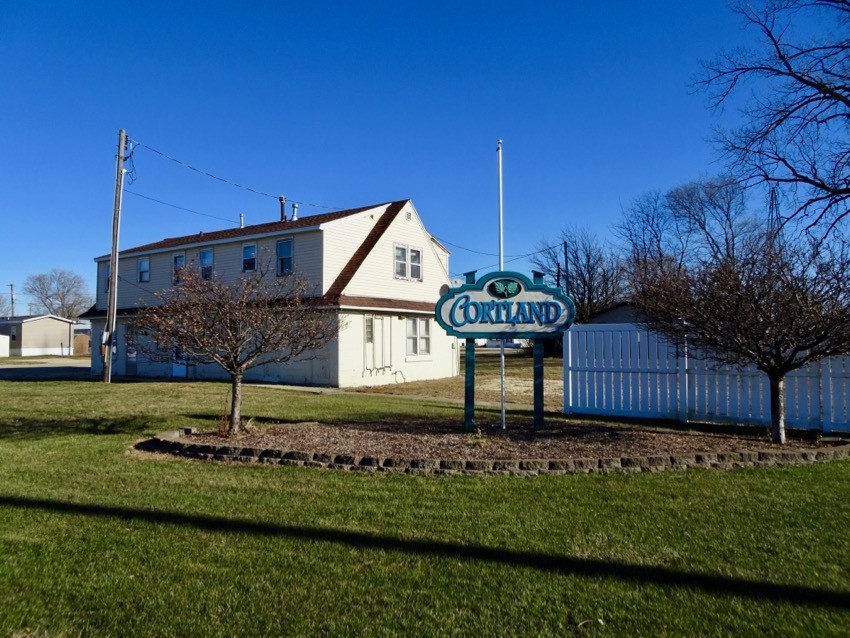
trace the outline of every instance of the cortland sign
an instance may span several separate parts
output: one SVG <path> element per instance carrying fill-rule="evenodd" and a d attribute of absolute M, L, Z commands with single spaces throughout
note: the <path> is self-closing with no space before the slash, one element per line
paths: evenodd
<path fill-rule="evenodd" d="M 520 273 L 499 271 L 484 276 L 479 281 L 451 289 L 438 301 L 435 311 L 437 322 L 451 335 L 468 338 L 510 339 L 515 338 L 533 339 L 551 337 L 563 332 L 574 322 L 575 308 L 571 299 L 556 289 L 546 286 L 541 282 L 533 282 Z"/>

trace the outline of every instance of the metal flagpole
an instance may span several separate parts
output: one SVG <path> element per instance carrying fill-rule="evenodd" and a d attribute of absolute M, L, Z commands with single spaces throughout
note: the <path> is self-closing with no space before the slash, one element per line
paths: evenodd
<path fill-rule="evenodd" d="M 502 167 L 502 140 L 498 140 L 497 150 L 498 168 L 498 191 L 499 213 L 499 269 L 501 272 L 504 268 L 503 249 L 503 190 Z M 501 406 L 501 426 L 504 431 L 506 427 L 505 390 L 505 339 L 500 339 L 500 364 Z"/>

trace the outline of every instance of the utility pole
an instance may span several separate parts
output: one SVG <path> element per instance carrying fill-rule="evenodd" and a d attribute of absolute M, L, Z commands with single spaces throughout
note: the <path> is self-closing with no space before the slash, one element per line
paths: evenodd
<path fill-rule="evenodd" d="M 102 341 L 105 348 L 103 360 L 103 383 L 111 383 L 113 346 L 115 345 L 115 331 L 117 311 L 118 252 L 121 207 L 123 198 L 124 158 L 126 143 L 126 132 L 122 128 L 119 132 L 118 150 L 116 168 L 116 181 L 114 201 L 111 254 L 110 258 L 107 319 Z"/>
<path fill-rule="evenodd" d="M 8 284 L 10 288 L 11 292 L 10 294 L 11 302 L 11 317 L 15 317 L 15 301 L 14 284 Z"/>

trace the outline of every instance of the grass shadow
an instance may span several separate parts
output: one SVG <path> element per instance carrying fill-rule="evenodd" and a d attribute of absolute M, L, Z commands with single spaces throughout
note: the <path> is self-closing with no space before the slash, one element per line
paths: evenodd
<path fill-rule="evenodd" d="M 724 575 L 682 571 L 663 567 L 500 548 L 431 539 L 408 539 L 341 529 L 307 527 L 162 511 L 9 496 L 0 496 L 0 506 L 106 519 L 133 520 L 159 525 L 186 527 L 220 533 L 248 534 L 269 537 L 282 537 L 317 542 L 326 542 L 357 548 L 499 564 L 568 576 L 611 579 L 619 581 L 698 591 L 720 596 L 770 602 L 787 603 L 803 606 L 850 610 L 850 592 L 821 589 L 805 586 L 752 580 Z"/>
<path fill-rule="evenodd" d="M 72 435 L 110 435 L 141 434 L 152 429 L 165 429 L 166 420 L 162 419 L 154 419 L 144 416 L 135 416 L 110 419 L 104 418 L 49 420 L 51 419 L 0 418 L 0 440 L 7 441 L 36 440 L 54 437 Z"/>

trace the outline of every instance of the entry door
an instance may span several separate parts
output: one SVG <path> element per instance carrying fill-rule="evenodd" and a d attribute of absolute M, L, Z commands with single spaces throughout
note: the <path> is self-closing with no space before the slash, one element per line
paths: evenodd
<path fill-rule="evenodd" d="M 387 317 L 379 317 L 375 316 L 375 327 L 373 343 L 374 361 L 374 366 L 377 370 L 391 367 L 391 320 Z"/>
<path fill-rule="evenodd" d="M 137 376 L 137 346 L 135 340 L 132 336 L 128 335 L 126 338 L 125 349 L 125 376 Z"/>
<path fill-rule="evenodd" d="M 172 378 L 187 378 L 187 364 L 185 355 L 181 348 L 174 348 L 172 362 Z"/>
<path fill-rule="evenodd" d="M 375 316 L 374 319 L 373 354 L 373 367 L 377 369 L 382 369 L 384 366 L 384 351 L 383 347 L 384 337 L 384 317 Z"/>

